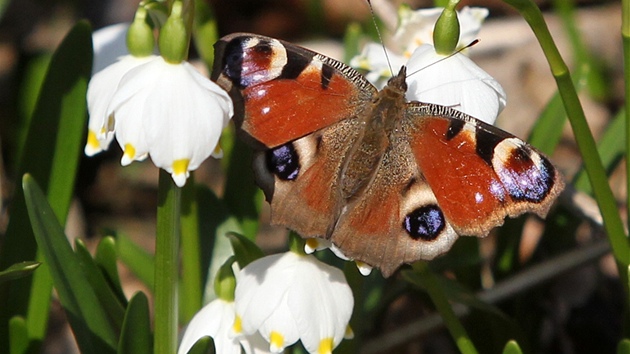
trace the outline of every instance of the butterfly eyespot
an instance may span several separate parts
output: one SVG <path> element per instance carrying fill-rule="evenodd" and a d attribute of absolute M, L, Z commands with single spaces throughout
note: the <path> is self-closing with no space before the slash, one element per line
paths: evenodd
<path fill-rule="evenodd" d="M 554 169 L 550 162 L 535 152 L 523 146 L 511 149 L 500 149 L 497 155 L 503 163 L 495 162 L 495 171 L 512 199 L 520 201 L 539 202 L 545 198 L 553 187 L 554 176 Z"/>
<path fill-rule="evenodd" d="M 266 156 L 266 164 L 269 171 L 281 179 L 291 181 L 297 178 L 300 170 L 299 157 L 292 143 L 289 143 L 267 151 Z"/>
<path fill-rule="evenodd" d="M 431 241 L 437 238 L 444 228 L 446 224 L 443 214 L 439 207 L 436 205 L 425 205 L 414 210 L 405 216 L 403 223 L 403 227 L 410 237 L 416 240 L 420 239 L 426 241 Z"/>

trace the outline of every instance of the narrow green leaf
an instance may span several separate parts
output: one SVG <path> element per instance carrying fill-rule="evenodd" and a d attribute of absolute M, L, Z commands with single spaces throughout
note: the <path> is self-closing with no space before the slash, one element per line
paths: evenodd
<path fill-rule="evenodd" d="M 205 278 L 201 275 L 204 268 L 201 263 L 201 242 L 198 205 L 194 173 L 191 173 L 186 184 L 182 189 L 181 224 L 181 253 L 180 300 L 179 308 L 180 312 L 180 323 L 188 323 L 193 316 L 202 307 L 202 283 Z"/>
<path fill-rule="evenodd" d="M 502 353 L 505 354 L 521 354 L 523 353 L 520 347 L 516 341 L 512 340 L 511 340 L 506 343 L 506 344 Z"/>
<path fill-rule="evenodd" d="M 109 324 L 105 311 L 100 305 L 97 297 L 83 271 L 80 263 L 70 246 L 63 231 L 43 193 L 32 177 L 28 174 L 23 177 L 23 187 L 27 206 L 36 240 L 44 255 L 46 261 L 50 266 L 51 274 L 60 300 L 64 308 L 78 344 L 83 353 L 114 353 L 117 339 L 114 331 Z"/>
<path fill-rule="evenodd" d="M 123 234 L 117 234 L 116 239 L 116 249 L 118 257 L 136 276 L 141 281 L 152 291 L 154 287 L 154 257 L 147 251 L 135 243 L 127 236 Z"/>
<path fill-rule="evenodd" d="M 121 304 L 126 305 L 126 297 L 122 289 L 117 266 L 116 240 L 111 236 L 106 236 L 98 244 L 94 259 L 104 276 L 110 286 L 111 290 L 116 294 Z"/>
<path fill-rule="evenodd" d="M 229 238 L 231 244 L 234 251 L 235 256 L 240 268 L 243 268 L 253 261 L 264 256 L 264 254 L 260 248 L 254 243 L 246 237 L 237 233 L 233 232 L 229 232 L 225 235 Z"/>
<path fill-rule="evenodd" d="M 92 258 L 83 241 L 78 238 L 75 242 L 75 252 L 82 267 L 82 269 L 101 305 L 116 331 L 118 332 L 122 326 L 124 315 L 124 304 L 120 300 L 112 289 L 101 270 Z"/>
<path fill-rule="evenodd" d="M 56 51 L 52 58 L 33 114 L 16 173 L 20 178 L 27 172 L 40 182 L 60 223 L 64 225 L 69 208 L 73 190 L 78 160 L 80 156 L 86 122 L 86 102 L 85 98 L 92 62 L 91 30 L 88 22 L 79 22 L 67 35 Z M 26 315 L 28 306 L 27 322 L 30 338 L 42 339 L 45 335 L 51 288 L 51 280 L 49 274 L 43 271 L 36 273 L 33 279 L 27 278 L 0 284 L 0 334 L 0 348 L 7 347 L 7 325 L 10 318 L 17 314 Z M 20 261 L 36 259 L 36 244 L 28 217 L 22 187 L 18 184 L 13 195 L 12 213 L 0 253 L 0 270 Z"/>
<path fill-rule="evenodd" d="M 146 296 L 143 292 L 137 292 L 130 300 L 126 310 L 117 353 L 120 354 L 148 354 L 152 352 L 152 346 L 153 340 L 151 332 L 151 327 L 148 300 Z"/>
<path fill-rule="evenodd" d="M 0 283 L 19 278 L 25 277 L 31 275 L 41 264 L 40 262 L 26 261 L 25 262 L 21 262 L 13 265 L 8 268 L 0 273 Z"/>
<path fill-rule="evenodd" d="M 10 354 L 20 354 L 27 353 L 28 348 L 29 344 L 28 332 L 25 319 L 21 316 L 16 316 L 10 319 L 9 326 L 9 338 L 10 348 L 9 350 Z"/>
<path fill-rule="evenodd" d="M 604 166 L 609 174 L 618 164 L 625 153 L 625 145 L 618 143 L 625 139 L 625 123 L 625 110 L 621 109 L 615 116 L 606 129 L 598 144 L 598 151 Z M 585 170 L 582 168 L 578 173 L 574 179 L 574 187 L 579 190 L 589 194 L 593 192 Z"/>

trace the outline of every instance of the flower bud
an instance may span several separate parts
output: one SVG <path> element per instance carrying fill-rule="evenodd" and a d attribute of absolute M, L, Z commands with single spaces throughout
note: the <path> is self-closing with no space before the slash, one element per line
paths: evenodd
<path fill-rule="evenodd" d="M 135 57 L 140 58 L 149 56 L 153 53 L 154 45 L 154 39 L 152 30 L 146 21 L 146 9 L 143 7 L 139 7 L 136 13 L 133 21 L 129 27 L 127 34 L 126 41 L 129 53 Z"/>
<path fill-rule="evenodd" d="M 433 33 L 433 41 L 437 54 L 446 55 L 452 54 L 455 50 L 460 36 L 460 26 L 455 8 L 460 0 L 450 0 L 438 19 Z"/>
<path fill-rule="evenodd" d="M 230 257 L 220 268 L 217 273 L 215 277 L 214 284 L 214 289 L 217 296 L 220 299 L 231 302 L 234 301 L 234 293 L 236 285 L 236 281 L 235 276 L 232 269 L 232 266 L 235 261 L 235 257 Z"/>
<path fill-rule="evenodd" d="M 186 59 L 188 52 L 188 45 L 189 43 L 185 24 L 182 15 L 182 10 L 183 6 L 181 1 L 174 1 L 171 12 L 169 17 L 160 32 L 158 45 L 159 44 L 160 53 L 167 62 L 174 64 L 180 63 Z"/>

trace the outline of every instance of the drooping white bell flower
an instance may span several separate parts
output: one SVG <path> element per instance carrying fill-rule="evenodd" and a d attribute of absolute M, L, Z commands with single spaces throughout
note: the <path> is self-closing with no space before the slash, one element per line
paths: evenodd
<path fill-rule="evenodd" d="M 200 310 L 190 321 L 182 338 L 178 350 L 178 354 L 186 354 L 199 339 L 207 336 L 212 337 L 214 344 L 216 353 L 231 354 L 241 354 L 241 350 L 244 350 L 246 354 L 260 354 L 269 353 L 268 348 L 268 344 L 258 333 L 248 336 L 241 336 L 237 338 L 231 335 L 232 326 L 234 322 L 235 316 L 234 302 L 222 299 L 215 299 Z"/>
<path fill-rule="evenodd" d="M 444 8 L 438 8 L 422 9 L 415 11 L 410 10 L 408 7 L 402 6 L 399 11 L 399 25 L 396 31 L 392 37 L 392 42 L 395 46 L 395 52 L 402 54 L 405 58 L 409 59 L 415 50 L 419 47 L 425 44 L 429 44 L 433 45 L 433 33 L 436 23 Z M 483 23 L 489 12 L 486 8 L 474 7 L 470 7 L 466 6 L 457 12 L 460 28 L 460 34 L 456 49 L 460 49 L 466 46 L 476 39 Z"/>
<path fill-rule="evenodd" d="M 165 49 L 160 56 L 153 55 L 154 41 L 153 32 L 146 22 L 146 10 L 140 5 L 127 34 L 130 55 L 121 57 L 119 61 L 107 67 L 92 78 L 88 87 L 88 108 L 90 116 L 88 139 L 85 149 L 86 155 L 93 155 L 107 148 L 115 135 L 123 151 L 121 165 L 127 165 L 133 161 L 145 159 L 149 155 L 156 166 L 169 172 L 177 185 L 183 186 L 191 170 L 195 169 L 210 155 L 220 158 L 221 152 L 217 145 L 222 131 L 233 114 L 232 100 L 220 87 L 201 74 L 191 65 L 183 59 L 187 53 L 186 34 L 183 23 L 181 2 L 176 2 L 166 23 L 160 33 L 160 43 Z M 108 33 L 111 38 L 122 38 Z"/>
<path fill-rule="evenodd" d="M 178 348 L 178 354 L 186 354 L 200 338 L 209 336 L 213 339 L 215 353 L 232 354 L 241 354 L 242 349 L 247 354 L 268 354 L 268 344 L 258 332 L 248 336 L 240 336 L 236 339 L 232 334 L 232 328 L 235 318 L 234 294 L 236 281 L 234 273 L 235 257 L 230 257 L 219 269 L 214 280 L 214 290 L 217 298 L 206 305 L 196 313 L 187 326 Z"/>
<path fill-rule="evenodd" d="M 108 110 L 114 118 L 116 137 L 124 152 L 121 162 L 124 166 L 135 160 L 141 160 L 149 153 L 154 164 L 170 173 L 178 186 L 183 186 L 191 170 L 196 169 L 216 148 L 222 131 L 233 114 L 233 106 L 230 98 L 220 87 L 199 73 L 191 64 L 184 62 L 173 64 L 166 62 L 161 56 L 156 58 L 127 72 L 120 83 L 118 89 L 112 98 Z"/>
<path fill-rule="evenodd" d="M 392 39 L 392 43 L 387 51 L 389 63 L 381 46 L 374 44 L 366 45 L 361 54 L 351 60 L 351 65 L 357 68 L 367 70 L 366 78 L 381 89 L 391 76 L 390 64 L 396 74 L 402 65 L 407 65 L 408 85 L 407 99 L 447 106 L 463 112 L 492 125 L 506 103 L 506 95 L 500 84 L 468 58 L 462 51 L 445 55 L 436 53 L 433 43 L 435 25 L 443 10 L 442 8 L 427 9 L 412 11 L 403 6 L 399 12 L 400 24 Z M 455 48 L 463 48 L 475 39 L 488 13 L 487 9 L 466 7 L 457 12 L 459 39 Z"/>
<path fill-rule="evenodd" d="M 261 258 L 247 265 L 238 275 L 235 294 L 236 314 L 233 330 L 236 335 L 249 335 L 257 331 L 269 342 L 271 352 L 279 353 L 286 347 L 300 340 L 309 353 L 330 354 L 343 338 L 347 338 L 351 335 L 348 324 L 352 311 L 354 302 L 352 292 L 340 270 L 320 262 L 313 256 L 288 252 Z"/>
<path fill-rule="evenodd" d="M 436 53 L 433 46 L 426 44 L 416 50 L 407 63 L 407 80 L 408 88 L 406 97 L 410 101 L 414 100 L 423 102 L 434 103 L 450 107 L 468 114 L 489 124 L 493 124 L 499 114 L 506 105 L 506 95 L 501 85 L 466 56 L 460 53 L 456 53 L 448 57 Z"/>

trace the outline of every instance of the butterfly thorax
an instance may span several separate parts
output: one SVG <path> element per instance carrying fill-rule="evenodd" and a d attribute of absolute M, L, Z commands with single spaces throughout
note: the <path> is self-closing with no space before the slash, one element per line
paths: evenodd
<path fill-rule="evenodd" d="M 390 135 L 396 129 L 405 108 L 405 94 L 407 87 L 405 80 L 406 76 L 406 70 L 403 66 L 398 74 L 390 79 L 387 86 L 376 94 L 370 106 L 361 118 L 361 125 L 364 127 L 345 158 L 345 167 L 341 172 L 341 192 L 344 199 L 349 200 L 359 195 L 372 181 L 385 153 L 390 146 Z"/>

